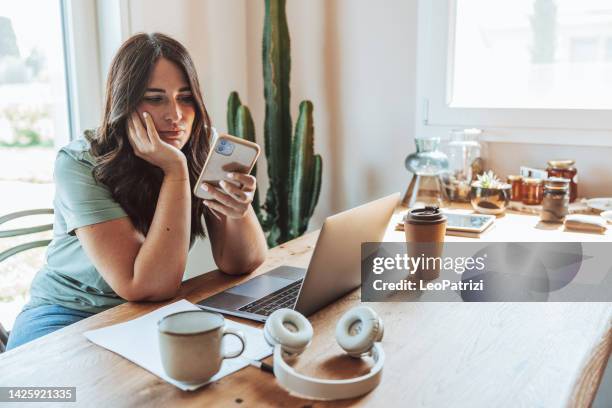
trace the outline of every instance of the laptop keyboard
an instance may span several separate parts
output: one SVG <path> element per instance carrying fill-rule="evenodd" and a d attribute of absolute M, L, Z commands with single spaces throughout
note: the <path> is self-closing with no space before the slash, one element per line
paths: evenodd
<path fill-rule="evenodd" d="M 241 311 L 267 316 L 268 316 L 273 312 L 281 308 L 293 308 L 296 302 L 299 291 L 303 281 L 303 278 L 302 278 L 285 287 L 262 298 L 248 304 L 238 309 Z"/>

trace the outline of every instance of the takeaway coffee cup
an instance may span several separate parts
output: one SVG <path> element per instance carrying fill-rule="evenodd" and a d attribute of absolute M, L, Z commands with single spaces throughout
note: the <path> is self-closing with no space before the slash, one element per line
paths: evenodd
<path fill-rule="evenodd" d="M 413 257 L 422 257 L 424 261 L 419 269 L 415 271 L 414 278 L 422 280 L 431 280 L 439 277 L 440 269 L 440 263 L 434 260 L 441 257 L 443 252 L 445 232 L 446 232 L 447 219 L 441 211 L 436 207 L 428 207 L 412 209 L 408 211 L 404 218 L 404 228 L 407 245 L 408 256 Z"/>
<path fill-rule="evenodd" d="M 246 341 L 244 335 L 239 331 L 226 327 L 224 318 L 220 314 L 204 311 L 184 311 L 168 315 L 158 322 L 158 332 L 159 346 L 162 364 L 167 375 L 176 380 L 191 383 L 201 383 L 207 381 L 219 371 L 223 360 L 240 356 L 246 347 Z M 240 349 L 228 352 L 223 351 L 222 341 L 223 336 L 232 335 L 239 339 L 241 345 Z"/>

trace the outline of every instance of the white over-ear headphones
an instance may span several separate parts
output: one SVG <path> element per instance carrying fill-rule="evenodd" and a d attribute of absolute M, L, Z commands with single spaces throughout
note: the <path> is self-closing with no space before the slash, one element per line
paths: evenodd
<path fill-rule="evenodd" d="M 369 373 L 355 378 L 339 380 L 332 380 L 309 377 L 298 373 L 285 361 L 285 357 L 294 357 L 300 354 L 310 344 L 313 334 L 313 330 L 309 321 L 300 313 L 291 309 L 280 309 L 272 313 L 267 319 L 264 329 L 264 335 L 267 342 L 274 347 L 274 361 L 273 366 L 274 374 L 279 384 L 289 392 L 310 399 L 333 400 L 351 398 L 366 394 L 372 390 L 380 383 L 385 356 L 380 342 L 384 331 L 382 320 L 373 309 L 365 306 L 360 306 L 350 310 L 343 315 L 336 326 L 336 341 L 351 357 L 359 358 L 371 355 L 374 360 L 374 364 Z"/>

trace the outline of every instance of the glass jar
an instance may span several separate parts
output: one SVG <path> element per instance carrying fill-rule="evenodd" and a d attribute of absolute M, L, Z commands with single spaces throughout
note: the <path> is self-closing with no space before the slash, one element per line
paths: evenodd
<path fill-rule="evenodd" d="M 570 195 L 569 190 L 570 180 L 568 179 L 551 177 L 544 182 L 544 188 L 542 204 L 542 209 L 540 215 L 541 220 L 545 222 L 562 223 L 569 212 L 569 207 Z"/>
<path fill-rule="evenodd" d="M 522 190 L 523 180 L 522 176 L 518 175 L 509 175 L 507 178 L 507 183 L 511 185 L 510 198 L 511 201 L 522 201 Z"/>
<path fill-rule="evenodd" d="M 440 138 L 435 137 L 433 138 L 416 138 L 415 141 L 417 151 L 406 157 L 405 164 L 406 168 L 414 174 L 402 201 L 402 205 L 412 208 L 428 206 L 447 207 L 450 203 L 441 177 L 448 171 L 448 157 L 438 149 L 440 142 Z"/>
<path fill-rule="evenodd" d="M 523 181 L 521 194 L 522 196 L 522 203 L 529 205 L 536 205 L 541 204 L 543 197 L 543 185 L 541 179 L 533 178 L 524 178 Z"/>
<path fill-rule="evenodd" d="M 474 164 L 479 162 L 481 155 L 481 146 L 477 139 L 481 131 L 478 129 L 455 130 L 450 131 L 450 140 L 448 144 L 449 171 L 447 183 L 448 192 L 451 200 L 455 201 L 470 202 L 470 190 L 472 181 L 475 179 L 477 174 L 474 174 Z"/>
<path fill-rule="evenodd" d="M 577 198 L 577 185 L 578 181 L 577 170 L 574 166 L 575 162 L 574 160 L 551 160 L 547 162 L 548 166 L 546 170 L 549 177 L 564 178 L 570 180 L 570 185 L 569 189 L 570 195 L 570 203 L 573 203 Z"/>

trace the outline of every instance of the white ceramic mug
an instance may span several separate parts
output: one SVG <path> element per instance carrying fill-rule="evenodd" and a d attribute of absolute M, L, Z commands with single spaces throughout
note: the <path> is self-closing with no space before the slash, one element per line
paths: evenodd
<path fill-rule="evenodd" d="M 164 317 L 158 323 L 159 346 L 162 364 L 167 375 L 176 380 L 191 383 L 199 383 L 207 381 L 218 372 L 224 359 L 238 357 L 245 351 L 246 341 L 244 335 L 239 331 L 226 327 L 223 316 L 217 313 L 193 310 L 174 313 Z M 227 353 L 222 350 L 222 338 L 227 335 L 233 335 L 240 340 L 242 347 L 238 350 Z"/>

